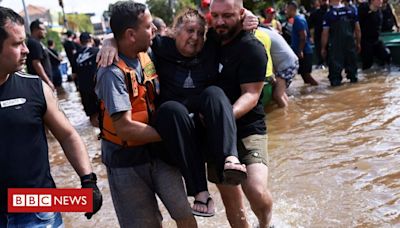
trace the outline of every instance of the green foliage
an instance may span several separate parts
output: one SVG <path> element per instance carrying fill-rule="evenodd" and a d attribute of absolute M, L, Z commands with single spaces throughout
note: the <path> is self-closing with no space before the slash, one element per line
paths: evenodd
<path fill-rule="evenodd" d="M 62 51 L 63 48 L 60 36 L 58 32 L 50 29 L 48 31 L 47 29 L 47 34 L 45 40 L 44 39 L 44 43 L 47 47 L 47 40 L 51 39 L 52 40 L 55 42 L 55 48 L 58 52 Z"/>
<path fill-rule="evenodd" d="M 178 4 L 176 8 L 176 12 L 178 13 L 182 10 L 188 8 L 196 8 L 196 4 L 194 0 L 179 0 L 178 3 Z"/>
<path fill-rule="evenodd" d="M 85 32 L 93 33 L 94 32 L 94 28 L 92 22 L 91 24 L 90 16 L 89 16 L 85 14 L 68 14 L 67 13 L 66 18 L 68 24 L 68 28 L 74 31 Z"/>
<path fill-rule="evenodd" d="M 172 8 L 169 7 L 168 2 L 169 1 L 163 0 L 147 0 L 146 4 L 147 3 L 151 13 L 155 16 L 162 18 L 165 22 L 167 24 L 171 24 L 173 16 L 173 13 Z"/>
<path fill-rule="evenodd" d="M 254 14 L 259 15 L 261 15 L 261 12 L 266 8 L 273 5 L 273 2 L 271 1 L 252 0 L 245 0 L 244 3 L 244 7 L 249 10 L 251 10 Z"/>
<path fill-rule="evenodd" d="M 193 8 L 197 8 L 194 0 L 181 0 L 177 1 L 169 0 L 147 0 L 146 2 L 149 8 L 151 13 L 155 16 L 159 17 L 163 19 L 167 25 L 171 25 L 173 21 L 174 16 L 183 9 L 185 9 L 189 7 Z"/>
<path fill-rule="evenodd" d="M 258 15 L 261 15 L 261 12 L 268 7 L 274 7 L 277 11 L 282 7 L 288 2 L 293 1 L 291 0 L 244 0 L 244 6 L 245 8 L 250 10 L 254 13 Z M 294 0 L 298 2 L 303 1 L 311 1 L 309 0 Z"/>

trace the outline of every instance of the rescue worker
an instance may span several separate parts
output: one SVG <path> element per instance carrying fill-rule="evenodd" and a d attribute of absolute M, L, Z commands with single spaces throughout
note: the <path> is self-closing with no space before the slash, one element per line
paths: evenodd
<path fill-rule="evenodd" d="M 268 61 L 266 69 L 266 76 L 264 84 L 263 93 L 263 104 L 264 106 L 268 105 L 272 97 L 273 83 L 274 83 L 273 74 L 273 63 L 272 61 Z M 269 60 L 272 60 L 271 55 L 271 51 L 270 53 L 272 43 L 271 40 L 270 36 L 266 32 L 261 30 L 261 28 L 259 28 L 255 30 L 255 36 L 264 46 Z"/>
<path fill-rule="evenodd" d="M 149 143 L 161 141 L 160 134 L 149 124 L 154 107 L 154 99 L 157 89 L 157 76 L 154 65 L 146 51 L 151 44 L 155 29 L 150 12 L 144 4 L 128 1 L 119 1 L 112 6 L 110 25 L 119 49 L 119 61 L 110 66 L 99 68 L 96 77 L 95 91 L 101 102 L 101 109 L 99 121 L 102 137 L 102 161 L 106 165 L 112 199 L 120 227 L 161 227 L 162 218 L 155 195 L 158 195 L 179 227 L 197 227 L 182 183 L 182 177 L 178 170 L 159 159 L 158 155 L 149 151 Z"/>
<path fill-rule="evenodd" d="M 374 57 L 380 60 L 381 65 L 387 64 L 388 67 L 390 67 L 391 59 L 391 55 L 390 51 L 384 44 L 380 39 L 380 35 L 382 24 L 382 12 L 380 8 L 382 7 L 382 0 L 369 0 L 369 2 L 367 3 L 360 4 L 358 12 L 359 12 L 359 21 L 362 35 L 361 40 L 361 46 L 362 68 L 364 70 L 371 68 L 374 62 Z"/>
<path fill-rule="evenodd" d="M 324 60 L 321 55 L 321 39 L 323 28 L 323 23 L 324 17 L 328 10 L 329 6 L 329 1 L 327 0 L 315 0 L 316 5 L 316 9 L 310 14 L 309 23 L 311 31 L 312 29 L 314 44 L 314 51 L 317 57 L 317 68 L 322 69 L 324 69 Z"/>
<path fill-rule="evenodd" d="M 268 61 L 268 66 L 272 61 L 275 76 L 273 83 L 273 98 L 277 103 L 279 107 L 288 107 L 288 97 L 286 93 L 286 88 L 288 88 L 296 74 L 299 66 L 298 58 L 289 45 L 279 33 L 273 29 L 268 27 L 259 27 L 258 29 L 268 34 L 271 41 L 270 56 L 271 54 L 271 61 Z"/>
<path fill-rule="evenodd" d="M 321 55 L 326 59 L 327 53 L 327 48 L 329 48 L 329 58 L 328 56 L 329 73 L 328 77 L 332 86 L 339 86 L 342 82 L 342 70 L 345 69 L 347 78 L 354 83 L 358 81 L 357 76 L 357 54 L 360 50 L 360 41 L 361 37 L 360 28 L 356 13 L 353 7 L 344 5 L 340 3 L 340 0 L 331 0 L 332 7 L 325 15 L 323 26 Z M 329 41 L 329 47 L 328 44 L 328 39 Z"/>

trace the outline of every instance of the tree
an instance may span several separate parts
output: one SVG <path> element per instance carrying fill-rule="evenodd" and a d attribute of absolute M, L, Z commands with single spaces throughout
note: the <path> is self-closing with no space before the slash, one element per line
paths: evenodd
<path fill-rule="evenodd" d="M 55 48 L 56 50 L 60 52 L 63 48 L 61 41 L 61 39 L 59 33 L 56 31 L 54 31 L 50 29 L 46 31 L 48 32 L 47 33 L 44 43 L 47 44 L 47 41 L 50 39 L 54 41 L 56 47 Z"/>
<path fill-rule="evenodd" d="M 194 0 L 178 0 L 180 1 L 172 0 L 147 0 L 147 4 L 149 8 L 149 9 L 153 15 L 162 18 L 165 22 L 166 24 L 171 25 L 173 21 L 174 16 L 179 12 L 184 9 L 189 8 L 196 8 L 196 5 Z"/>
<path fill-rule="evenodd" d="M 92 33 L 94 32 L 94 28 L 89 15 L 80 13 L 81 14 L 76 13 L 74 14 L 67 14 L 66 17 L 68 25 L 68 28 L 73 31 L 86 32 Z M 61 16 L 59 20 L 63 20 Z M 64 23 L 59 23 L 62 24 Z"/>

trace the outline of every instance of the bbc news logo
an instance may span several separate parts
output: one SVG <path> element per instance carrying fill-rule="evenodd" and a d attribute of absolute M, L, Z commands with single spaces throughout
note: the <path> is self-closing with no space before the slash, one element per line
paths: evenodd
<path fill-rule="evenodd" d="M 8 191 L 8 213 L 19 212 L 93 212 L 93 193 L 91 188 L 77 189 L 65 189 L 43 188 L 10 188 Z"/>

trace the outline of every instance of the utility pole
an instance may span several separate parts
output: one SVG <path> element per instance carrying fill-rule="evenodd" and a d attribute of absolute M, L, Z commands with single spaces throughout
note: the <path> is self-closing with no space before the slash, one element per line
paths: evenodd
<path fill-rule="evenodd" d="M 176 2 L 175 0 L 168 0 L 168 5 L 172 12 L 172 16 L 176 15 L 175 14 Z"/>
<path fill-rule="evenodd" d="M 68 29 L 68 26 L 65 14 L 63 0 L 59 0 L 59 4 L 62 9 L 63 17 L 63 25 L 66 30 Z"/>
<path fill-rule="evenodd" d="M 24 8 L 25 20 L 25 30 L 27 34 L 30 34 L 30 27 L 29 29 L 30 24 L 30 20 L 27 8 L 26 7 L 25 2 L 26 1 L 22 0 L 23 8 Z"/>

